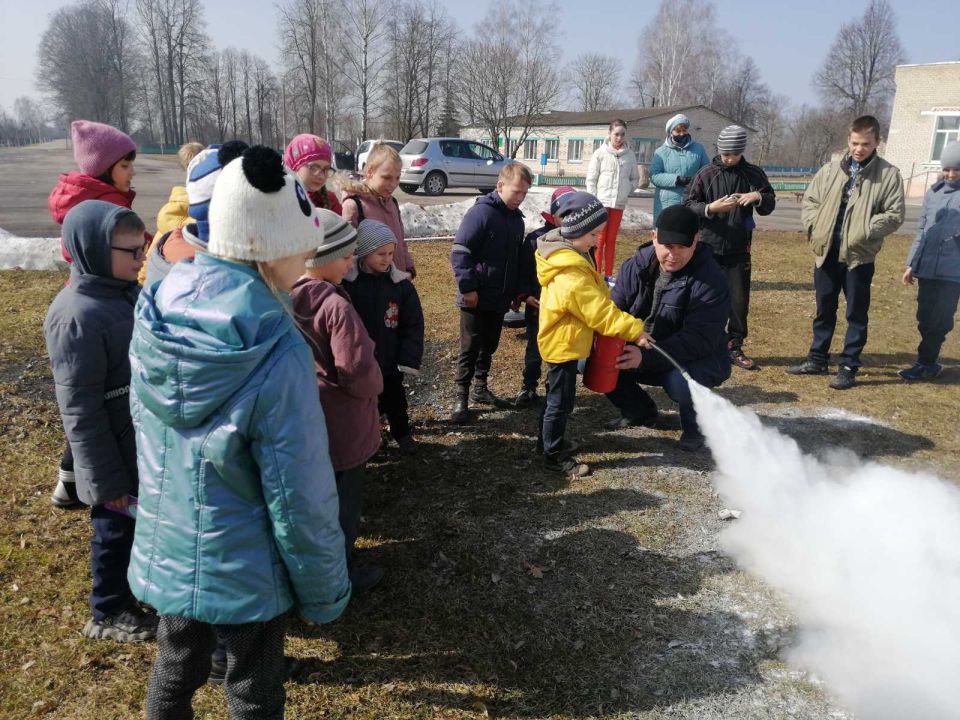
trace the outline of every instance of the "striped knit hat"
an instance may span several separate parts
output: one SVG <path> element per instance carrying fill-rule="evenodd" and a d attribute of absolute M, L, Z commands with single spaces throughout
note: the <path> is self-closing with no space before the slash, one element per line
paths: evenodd
<path fill-rule="evenodd" d="M 209 208 L 216 180 L 224 166 L 244 152 L 248 147 L 246 142 L 233 140 L 222 144 L 213 144 L 202 150 L 188 164 L 186 180 L 186 187 L 189 205 L 189 217 L 196 221 L 197 230 L 196 235 L 205 244 L 209 239 Z"/>
<path fill-rule="evenodd" d="M 305 267 L 316 267 L 347 256 L 356 250 L 357 244 L 357 233 L 351 224 L 339 215 L 327 209 L 319 208 L 314 211 L 322 223 L 324 234 L 323 241 L 317 248 L 315 256 L 306 260 Z"/>
<path fill-rule="evenodd" d="M 358 261 L 383 246 L 397 242 L 397 238 L 389 227 L 380 221 L 367 219 L 360 222 L 357 228 L 357 243 L 356 254 Z"/>
<path fill-rule="evenodd" d="M 592 194 L 580 191 L 565 194 L 559 198 L 559 209 L 555 215 L 560 221 L 560 236 L 565 239 L 575 239 L 580 238 L 607 221 L 608 216 L 607 211 L 599 200 Z"/>
<path fill-rule="evenodd" d="M 717 142 L 717 148 L 720 154 L 738 155 L 744 152 L 747 142 L 747 134 L 745 129 L 737 125 L 731 125 L 726 127 L 720 132 Z"/>

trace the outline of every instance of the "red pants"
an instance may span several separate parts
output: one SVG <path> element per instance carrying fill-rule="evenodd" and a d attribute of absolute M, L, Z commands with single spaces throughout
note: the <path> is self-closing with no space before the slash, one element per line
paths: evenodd
<path fill-rule="evenodd" d="M 605 276 L 609 276 L 613 274 L 616 240 L 623 214 L 623 209 L 606 208 L 608 215 L 607 223 L 603 232 L 600 237 L 594 252 L 594 257 L 596 261 L 598 271 Z"/>

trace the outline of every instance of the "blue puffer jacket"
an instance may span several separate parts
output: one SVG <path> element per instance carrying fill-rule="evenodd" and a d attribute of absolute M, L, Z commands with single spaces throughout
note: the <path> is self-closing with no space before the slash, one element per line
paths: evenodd
<path fill-rule="evenodd" d="M 651 333 L 658 345 L 676 359 L 699 382 L 709 387 L 718 385 L 730 377 L 731 363 L 726 344 L 725 330 L 730 308 L 729 292 L 726 277 L 707 246 L 699 242 L 689 263 L 669 278 L 662 290 L 654 312 L 652 313 L 656 284 L 662 272 L 652 242 L 640 246 L 633 257 L 625 261 L 619 272 L 611 297 L 619 308 L 644 321 L 646 331 Z M 641 369 L 666 372 L 673 368 L 656 350 L 646 349 L 642 351 Z"/>
<path fill-rule="evenodd" d="M 478 291 L 477 309 L 505 312 L 517 293 L 519 278 L 519 252 L 524 239 L 524 224 L 522 211 L 509 209 L 495 191 L 479 198 L 474 206 L 467 211 L 457 231 L 451 253 L 451 262 L 458 290 L 456 303 L 463 308 L 462 293 Z"/>
<path fill-rule="evenodd" d="M 710 163 L 710 159 L 702 145 L 691 139 L 683 149 L 672 145 L 669 139 L 656 150 L 650 168 L 650 180 L 656 188 L 654 199 L 653 219 L 655 223 L 662 209 L 682 202 L 685 186 L 680 186 L 676 183 L 678 176 L 686 176 L 692 179 L 702 167 Z"/>
<path fill-rule="evenodd" d="M 338 501 L 311 353 L 286 311 L 254 269 L 200 253 L 195 260 L 177 263 L 163 282 L 141 293 L 131 347 L 131 407 L 139 451 L 140 501 L 128 577 L 135 596 L 163 613 L 217 624 L 269 621 L 295 605 L 302 617 L 315 622 L 333 621 L 341 614 L 350 596 L 343 537 L 338 520 Z"/>
<path fill-rule="evenodd" d="M 918 222 L 918 233 L 908 253 L 907 263 L 916 278 L 944 280 L 960 282 L 960 183 L 948 183 L 940 180 L 927 191 Z"/>

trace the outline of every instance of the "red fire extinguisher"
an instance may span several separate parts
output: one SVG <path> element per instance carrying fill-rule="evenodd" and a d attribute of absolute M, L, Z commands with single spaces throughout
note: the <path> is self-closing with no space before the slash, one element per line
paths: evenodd
<path fill-rule="evenodd" d="M 609 393 L 616 387 L 619 371 L 616 366 L 616 360 L 623 352 L 625 341 L 618 338 L 595 334 L 591 352 L 587 362 L 583 378 L 583 384 L 589 389 L 598 393 Z"/>

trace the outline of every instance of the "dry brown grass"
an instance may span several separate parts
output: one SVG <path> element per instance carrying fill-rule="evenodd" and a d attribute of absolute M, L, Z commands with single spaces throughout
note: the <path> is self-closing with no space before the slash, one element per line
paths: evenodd
<path fill-rule="evenodd" d="M 661 717 L 668 708 L 684 717 L 748 717 L 726 706 L 742 695 L 769 709 L 788 696 L 822 718 L 822 692 L 804 680 L 776 679 L 777 643 L 749 647 L 738 640 L 750 623 L 721 602 L 723 597 L 754 604 L 765 591 L 716 552 L 716 501 L 709 491 L 710 458 L 685 456 L 672 448 L 675 429 L 598 434 L 598 424 L 612 414 L 604 399 L 583 393 L 571 430 L 584 444 L 584 458 L 599 470 L 591 477 L 571 484 L 544 473 L 532 454 L 534 411 L 490 413 L 465 429 L 445 424 L 458 334 L 445 243 L 415 245 L 427 323 L 429 356 L 411 402 L 423 450 L 411 461 L 388 448 L 376 459 L 366 491 L 364 555 L 389 569 L 385 587 L 352 604 L 339 622 L 311 631 L 291 623 L 287 652 L 305 660 L 305 671 L 287 686 L 290 718 Z M 0 716 L 110 720 L 140 716 L 153 648 L 86 641 L 77 632 L 86 618 L 88 522 L 84 513 L 52 510 L 47 501 L 62 440 L 41 338 L 41 318 L 64 277 L 50 273 L 0 273 L 0 459 L 6 491 L 0 504 Z M 811 450 L 842 444 L 882 461 L 954 471 L 960 464 L 956 418 L 960 389 L 959 344 L 955 334 L 944 349 L 949 367 L 937 384 L 905 386 L 893 373 L 913 359 L 915 291 L 901 287 L 897 278 L 908 240 L 893 237 L 881 256 L 875 283 L 870 340 L 860 388 L 841 394 L 827 388 L 827 379 L 788 377 L 782 369 L 807 351 L 813 307 L 809 256 L 795 233 L 762 233 L 756 244 L 749 348 L 764 368 L 758 373 L 737 372 L 721 392 L 735 402 L 769 412 L 836 406 L 887 422 L 857 430 L 828 421 L 786 423 Z M 491 384 L 505 396 L 518 390 L 523 343 L 508 329 L 496 361 Z M 203 688 L 197 696 L 198 717 L 225 718 L 221 689 Z M 671 645 L 676 638 L 696 640 L 711 649 L 705 656 Z M 635 240 L 623 239 L 620 256 L 633 252 Z"/>

